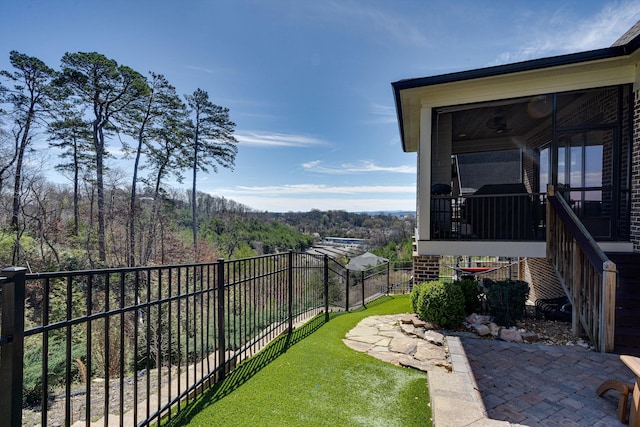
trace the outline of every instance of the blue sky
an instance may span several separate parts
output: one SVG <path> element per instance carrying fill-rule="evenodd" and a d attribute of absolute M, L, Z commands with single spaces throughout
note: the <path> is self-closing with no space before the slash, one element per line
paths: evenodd
<path fill-rule="evenodd" d="M 234 169 L 200 176 L 197 189 L 241 202 L 255 209 L 276 212 L 339 209 L 350 211 L 415 210 L 416 156 L 401 149 L 390 82 L 406 78 L 421 77 L 605 47 L 610 45 L 640 18 L 640 0 L 627 1 L 543 0 L 532 1 L 422 0 L 224 0 L 144 0 L 83 1 L 79 0 L 3 0 L 0 10 L 0 69 L 10 69 L 9 50 L 38 57 L 56 69 L 64 52 L 97 51 L 144 74 L 149 71 L 164 74 L 182 95 L 199 88 L 206 90 L 213 102 L 229 108 L 240 146 Z M 110 151 L 117 152 L 119 142 L 113 141 Z M 126 163 L 120 164 L 127 175 Z"/>

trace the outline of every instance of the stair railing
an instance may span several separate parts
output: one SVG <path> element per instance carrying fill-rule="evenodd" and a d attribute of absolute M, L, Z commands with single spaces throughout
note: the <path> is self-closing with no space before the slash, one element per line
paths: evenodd
<path fill-rule="evenodd" d="M 579 335 L 584 331 L 599 352 L 613 352 L 615 331 L 615 296 L 617 280 L 616 264 L 610 261 L 561 195 L 556 195 L 553 186 L 549 184 L 547 194 L 547 255 L 558 274 L 561 282 L 572 303 L 572 331 L 574 335 Z"/>

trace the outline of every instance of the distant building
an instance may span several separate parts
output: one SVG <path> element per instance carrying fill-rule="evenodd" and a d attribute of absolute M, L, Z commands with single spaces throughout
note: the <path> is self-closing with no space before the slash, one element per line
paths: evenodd
<path fill-rule="evenodd" d="M 368 241 L 365 239 L 352 238 L 330 237 L 325 237 L 322 243 L 332 244 L 349 245 L 365 245 Z"/>
<path fill-rule="evenodd" d="M 347 269 L 352 270 L 361 271 L 365 270 L 369 268 L 375 267 L 380 264 L 388 263 L 388 259 L 381 257 L 369 252 L 365 252 L 365 253 L 359 256 L 352 258 L 347 265 Z"/>

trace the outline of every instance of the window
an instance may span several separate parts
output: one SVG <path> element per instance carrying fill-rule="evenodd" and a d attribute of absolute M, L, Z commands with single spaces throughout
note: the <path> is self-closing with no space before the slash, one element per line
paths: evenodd
<path fill-rule="evenodd" d="M 539 193 L 546 193 L 547 189 L 547 185 L 551 183 L 549 171 L 549 146 L 542 148 L 539 152 Z"/>

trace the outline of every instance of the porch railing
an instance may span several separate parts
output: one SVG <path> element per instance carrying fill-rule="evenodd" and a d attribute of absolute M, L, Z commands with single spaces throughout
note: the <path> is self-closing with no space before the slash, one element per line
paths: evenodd
<path fill-rule="evenodd" d="M 4 269 L 0 275 L 1 321 L 0 340 L 0 425 L 20 426 L 24 422 L 31 424 L 134 425 L 149 425 L 175 413 L 213 384 L 221 380 L 238 364 L 296 325 L 321 313 L 351 309 L 388 292 L 390 284 L 388 263 L 362 272 L 349 271 L 328 257 L 290 252 L 246 259 L 201 264 L 28 274 L 21 268 Z M 23 406 L 40 407 L 37 420 L 21 419 Z M 60 412 L 65 416 L 53 419 Z"/>
<path fill-rule="evenodd" d="M 546 229 L 545 204 L 545 193 L 524 193 L 522 194 L 494 194 L 470 195 L 455 197 L 433 195 L 431 199 L 431 240 L 493 240 L 544 241 Z"/>
<path fill-rule="evenodd" d="M 572 303 L 573 311 L 573 334 L 577 335 L 583 330 L 599 351 L 606 352 L 613 351 L 614 345 L 615 313 L 615 297 L 617 277 L 616 265 L 607 258 L 564 199 L 554 192 L 553 186 L 549 186 L 547 194 L 547 225 L 548 229 L 547 248 L 547 257 L 551 260 Z"/>

